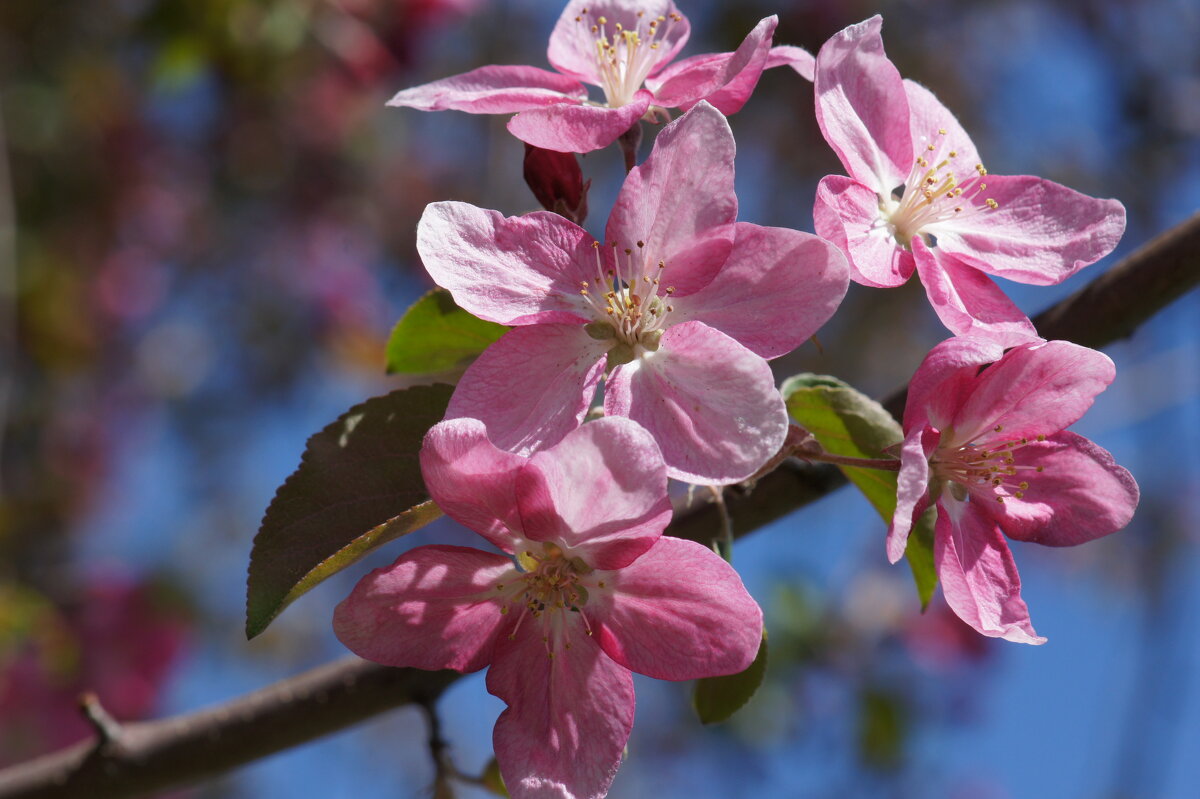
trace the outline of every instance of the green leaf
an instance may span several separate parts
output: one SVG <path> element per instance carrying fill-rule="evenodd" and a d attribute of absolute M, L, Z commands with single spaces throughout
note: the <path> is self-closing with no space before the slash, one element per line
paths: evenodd
<path fill-rule="evenodd" d="M 500 772 L 497 760 L 493 757 L 488 763 L 480 779 L 481 786 L 490 792 L 498 796 L 507 798 L 509 795 Z"/>
<path fill-rule="evenodd" d="M 401 390 L 360 403 L 308 440 L 299 468 L 283 483 L 268 508 L 253 545 L 248 576 L 246 633 L 250 639 L 262 632 L 288 604 L 326 578 L 352 564 L 374 548 L 417 529 L 442 515 L 425 490 L 417 457 L 426 431 L 443 417 L 453 388 L 436 384 Z"/>
<path fill-rule="evenodd" d="M 885 449 L 901 441 L 904 435 L 900 424 L 878 403 L 837 378 L 806 373 L 787 379 L 781 389 L 791 416 L 814 436 L 826 451 L 838 455 L 873 459 L 886 457 Z M 909 538 L 906 553 L 923 608 L 928 605 L 937 583 L 933 562 L 933 528 L 937 511 L 931 507 L 921 518 Z M 890 523 L 895 509 L 897 486 L 897 472 L 841 466 L 843 473 L 857 487 L 886 522 Z"/>
<path fill-rule="evenodd" d="M 885 690 L 866 688 L 860 698 L 858 713 L 858 734 L 859 754 L 864 763 L 874 768 L 889 771 L 899 768 L 903 763 L 909 725 L 908 712 L 901 695 Z"/>
<path fill-rule="evenodd" d="M 479 319 L 456 305 L 449 292 L 439 288 L 427 293 L 410 307 L 394 328 L 386 346 L 387 373 L 426 374 L 449 370 L 473 359 L 508 330 L 506 326 Z"/>
<path fill-rule="evenodd" d="M 737 674 L 715 677 L 702 678 L 696 682 L 693 697 L 693 705 L 701 723 L 708 724 L 722 722 L 728 719 L 749 701 L 763 682 L 767 663 L 768 650 L 766 629 L 764 629 L 761 643 L 756 657 L 747 669 Z"/>

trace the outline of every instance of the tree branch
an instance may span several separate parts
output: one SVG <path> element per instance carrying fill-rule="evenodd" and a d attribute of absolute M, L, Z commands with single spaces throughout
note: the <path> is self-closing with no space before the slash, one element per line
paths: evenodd
<path fill-rule="evenodd" d="M 386 710 L 412 702 L 431 703 L 460 675 L 450 671 L 433 672 L 388 668 L 349 657 L 207 710 L 157 721 L 109 725 L 107 739 L 83 743 L 0 772 L 0 799 L 119 799 L 197 781 L 353 724 Z M 1149 242 L 1089 285 L 1034 318 L 1043 336 L 1099 347 L 1130 335 L 1140 324 L 1200 283 L 1200 214 Z M 726 488 L 725 500 L 735 536 L 744 535 L 826 495 L 846 483 L 840 472 L 830 465 L 786 461 L 753 484 Z M 668 533 L 710 544 L 722 531 L 721 509 L 701 492 L 697 501 L 680 500 Z M 903 388 L 884 401 L 896 416 L 903 407 Z"/>
<path fill-rule="evenodd" d="M 450 671 L 429 672 L 383 667 L 351 656 L 209 709 L 157 721 L 105 725 L 106 735 L 0 772 L 0 797 L 7 799 L 105 799 L 136 796 L 178 785 L 194 782 L 338 730 L 395 707 L 414 702 L 432 703 L 460 674 Z M 83 705 L 93 710 L 98 707 L 93 697 Z"/>

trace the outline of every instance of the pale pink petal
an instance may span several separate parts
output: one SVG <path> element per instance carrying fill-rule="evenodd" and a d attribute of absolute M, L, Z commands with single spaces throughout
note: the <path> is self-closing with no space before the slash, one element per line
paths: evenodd
<path fill-rule="evenodd" d="M 880 288 L 899 286 L 909 279 L 915 267 L 912 254 L 897 244 L 880 212 L 878 195 L 871 188 L 849 177 L 834 175 L 823 178 L 819 183 L 814 208 L 814 224 L 817 235 L 836 244 L 849 257 L 850 279 L 860 284 Z"/>
<path fill-rule="evenodd" d="M 491 65 L 401 91 L 388 102 L 389 106 L 414 108 L 422 111 L 456 110 L 472 113 L 491 114 L 511 113 L 558 103 L 577 104 L 587 98 L 587 90 L 578 81 L 560 74 L 530 66 Z"/>
<path fill-rule="evenodd" d="M 831 317 L 845 295 L 848 284 L 848 269 L 845 257 L 837 247 L 819 237 L 790 229 L 765 227 L 736 222 L 734 247 L 722 269 L 708 285 L 694 294 L 672 299 L 671 322 L 701 321 L 733 338 L 756 354 L 768 359 L 790 352 L 809 338 Z"/>
<path fill-rule="evenodd" d="M 786 411 L 767 362 L 721 332 L 695 321 L 671 326 L 662 337 L 660 349 L 628 364 L 616 368 L 609 377 L 604 400 L 608 415 L 627 416 L 645 427 L 661 446 L 670 477 L 693 483 L 714 485 L 733 483 L 749 477 L 781 448 L 789 425 Z"/>
<path fill-rule="evenodd" d="M 811 53 L 801 47 L 784 45 L 770 48 L 765 69 L 788 66 L 795 70 L 799 75 L 810 82 L 814 81 L 815 65 L 815 58 Z"/>
<path fill-rule="evenodd" d="M 631 103 L 618 107 L 562 104 L 524 111 L 513 117 L 506 126 L 516 138 L 537 147 L 562 152 L 586 153 L 609 146 L 640 120 L 651 104 L 652 95 L 644 89 L 638 91 Z"/>
<path fill-rule="evenodd" d="M 851 176 L 885 197 L 903 182 L 913 162 L 913 149 L 909 125 L 908 101 L 900 74 L 885 54 L 880 33 L 882 19 L 877 15 L 861 23 L 852 25 L 830 38 L 816 56 L 814 83 L 817 119 L 824 136 Z"/>
<path fill-rule="evenodd" d="M 1004 348 L 995 342 L 967 337 L 953 337 L 935 346 L 922 362 L 909 383 L 903 425 L 906 431 L 927 422 L 936 428 L 943 429 L 948 426 L 975 386 L 975 379 L 981 366 L 997 361 L 1004 355 Z"/>
<path fill-rule="evenodd" d="M 897 502 L 886 540 L 886 548 L 889 561 L 894 564 L 904 555 L 909 535 L 917 520 L 930 503 L 929 488 L 930 473 L 929 458 L 936 448 L 941 436 L 939 432 L 927 426 L 910 431 L 901 445 L 901 466 L 897 478 Z"/>
<path fill-rule="evenodd" d="M 608 589 L 586 607 L 601 647 L 618 663 L 635 671 L 658 679 L 683 680 L 737 673 L 748 667 L 758 653 L 764 620 L 759 606 L 747 592 L 735 570 L 711 550 L 695 542 L 664 536 L 644 555 L 609 577 Z"/>
<path fill-rule="evenodd" d="M 1058 432 L 1078 420 L 1093 403 L 1095 397 L 1111 383 L 1115 376 L 1115 368 L 1111 360 L 1103 353 L 1065 341 L 1049 341 L 1009 349 L 1003 358 L 982 373 L 971 396 L 961 407 L 953 422 L 956 443 L 961 444 L 974 440 L 983 445 Z"/>
<path fill-rule="evenodd" d="M 477 671 L 491 661 L 493 645 L 502 622 L 501 605 L 495 598 L 497 585 L 519 577 L 513 562 L 502 556 L 466 547 L 448 546 L 424 546 L 402 555 L 393 565 L 378 569 L 365 576 L 335 610 L 333 628 L 340 641 L 358 656 L 389 666 L 431 670 L 450 669 L 465 672 Z"/>
<path fill-rule="evenodd" d="M 593 569 L 618 569 L 628 564 L 652 546 L 671 519 L 672 507 L 667 495 L 667 473 L 658 447 L 651 435 L 634 422 L 618 417 L 593 421 L 572 432 L 552 448 L 535 453 L 517 478 L 517 492 L 525 534 L 534 541 L 552 541 L 569 550 L 568 555 L 578 555 Z"/>
<path fill-rule="evenodd" d="M 942 323 L 954 334 L 989 340 L 1003 346 L 1013 346 L 1037 338 L 1036 330 L 1025 315 L 987 275 L 958 261 L 937 247 L 930 251 L 920 237 L 913 237 L 912 248 L 917 270 L 931 304 Z"/>
<path fill-rule="evenodd" d="M 909 106 L 910 128 L 914 150 L 910 163 L 919 155 L 930 155 L 924 148 L 931 143 L 938 147 L 938 158 L 945 158 L 951 150 L 955 153 L 952 163 L 956 175 L 975 176 L 975 166 L 980 163 L 979 155 L 969 136 L 952 113 L 935 96 L 929 89 L 906 78 L 903 82 Z"/>
<path fill-rule="evenodd" d="M 766 67 L 772 39 L 779 20 L 775 15 L 760 21 L 734 52 L 693 57 L 667 67 L 650 86 L 654 92 L 656 105 L 689 109 L 702 98 L 718 110 L 727 115 L 735 113 L 741 109 L 752 94 L 763 71 Z"/>
<path fill-rule="evenodd" d="M 420 456 L 423 479 L 432 499 L 447 515 L 485 538 L 502 550 L 512 553 L 519 544 L 521 520 L 516 491 L 517 476 L 526 463 L 523 458 L 497 448 L 490 440 L 483 422 L 472 418 L 448 419 L 436 425 L 426 434 Z"/>
<path fill-rule="evenodd" d="M 1020 580 L 1011 552 L 998 527 L 969 503 L 943 499 L 939 503 L 934 545 L 935 565 L 945 598 L 956 615 L 983 635 L 1002 638 L 1019 643 L 1042 644 L 1047 639 L 1037 636 L 1031 623 L 1027 606 L 1020 595 Z"/>
<path fill-rule="evenodd" d="M 547 324 L 515 328 L 505 334 L 480 355 L 463 374 L 449 404 L 445 418 L 473 417 L 484 421 L 491 439 L 498 447 L 523 455 L 554 444 L 580 425 L 604 370 L 606 345 L 588 336 L 581 324 Z"/>
<path fill-rule="evenodd" d="M 581 281 L 594 280 L 597 267 L 594 239 L 578 226 L 555 213 L 538 211 L 523 216 L 509 217 L 462 202 L 439 202 L 428 205 L 417 226 L 417 249 L 428 272 L 437 284 L 449 290 L 459 305 L 480 318 L 511 325 L 583 320 L 593 314 L 580 293 Z"/>
<path fill-rule="evenodd" d="M 1023 480 L 1028 483 L 1020 498 L 1007 491 L 1004 504 L 987 495 L 980 504 L 1010 538 L 1053 546 L 1073 546 L 1104 536 L 1121 529 L 1129 522 L 1138 503 L 1139 489 L 1129 472 L 1117 465 L 1110 454 L 1087 439 L 1066 430 L 1050 436 L 1043 442 L 1033 442 L 1012 452 L 1018 474 L 1011 481 Z"/>
<path fill-rule="evenodd" d="M 987 189 L 978 196 L 994 199 L 999 206 L 929 226 L 929 230 L 937 236 L 938 246 L 975 268 L 1018 282 L 1039 285 L 1056 284 L 1111 252 L 1122 236 L 1126 223 L 1124 206 L 1117 200 L 1093 198 L 1053 182 L 1036 177 L 988 175 L 985 180 Z"/>
<path fill-rule="evenodd" d="M 631 672 L 605 655 L 592 637 L 585 635 L 580 625 L 571 633 L 569 649 L 559 646 L 551 659 L 541 630 L 533 619 L 525 619 L 512 640 L 502 635 L 497 642 L 493 663 L 487 674 L 487 690 L 509 704 L 494 726 L 493 744 L 503 780 L 512 799 L 602 799 L 618 769 L 632 726 L 635 701 Z"/>
<path fill-rule="evenodd" d="M 606 241 L 616 241 L 621 248 L 634 248 L 638 241 L 644 242 L 644 258 L 652 274 L 660 259 L 667 265 L 661 280 L 674 287 L 680 297 L 704 287 L 722 266 L 732 247 L 737 209 L 733 168 L 735 148 L 732 133 L 724 116 L 707 103 L 701 103 L 660 131 L 648 160 L 628 173 L 606 227 Z"/>
<path fill-rule="evenodd" d="M 660 33 L 654 37 L 661 45 L 651 52 L 656 64 L 649 74 L 653 75 L 674 57 L 685 44 L 690 34 L 690 24 L 670 0 L 571 0 L 562 13 L 551 35 L 548 50 L 548 60 L 559 71 L 594 85 L 601 85 L 597 63 L 597 34 L 591 30 L 601 16 L 607 20 L 606 32 L 610 43 L 615 39 L 613 33 L 618 22 L 625 30 L 638 31 L 642 39 L 649 43 L 648 23 L 660 17 L 667 19 L 658 23 Z M 672 13 L 681 17 L 678 21 L 672 19 Z"/>

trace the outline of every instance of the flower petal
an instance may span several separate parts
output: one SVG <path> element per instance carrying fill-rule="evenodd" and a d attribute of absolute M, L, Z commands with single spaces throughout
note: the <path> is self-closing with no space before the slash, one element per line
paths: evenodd
<path fill-rule="evenodd" d="M 734 190 L 734 140 L 727 121 L 714 107 L 702 102 L 660 131 L 648 159 L 627 175 L 607 224 L 606 239 L 628 248 L 643 240 L 646 263 L 666 262 L 662 280 L 675 288 L 678 296 L 690 294 L 707 284 L 721 267 L 732 248 L 737 202 Z"/>
<path fill-rule="evenodd" d="M 999 361 L 982 373 L 972 394 L 961 407 L 953 422 L 955 443 L 963 444 L 974 440 L 982 444 L 1056 433 L 1078 420 L 1093 403 L 1095 397 L 1111 383 L 1115 376 L 1115 368 L 1111 360 L 1103 353 L 1065 341 L 1051 341 L 1025 345 L 1009 350 Z"/>
<path fill-rule="evenodd" d="M 899 286 L 908 280 L 915 267 L 912 254 L 898 245 L 881 216 L 878 195 L 866 185 L 846 176 L 830 175 L 819 182 L 814 209 L 814 226 L 818 235 L 836 244 L 849 258 L 849 278 L 860 284 L 880 288 Z"/>
<path fill-rule="evenodd" d="M 946 327 L 956 335 L 990 340 L 1002 346 L 1014 346 L 1037 338 L 1036 330 L 1026 316 L 988 276 L 941 251 L 940 245 L 931 251 L 918 236 L 913 238 L 912 247 L 917 270 L 933 309 Z"/>
<path fill-rule="evenodd" d="M 737 673 L 747 668 L 756 656 L 761 639 L 763 620 L 759 606 L 747 592 L 735 570 L 712 551 L 695 542 L 664 536 L 645 554 L 610 577 L 611 584 L 601 603 L 589 603 L 587 609 L 602 649 L 618 663 L 634 671 L 660 679 L 683 680 Z"/>
<path fill-rule="evenodd" d="M 912 430 L 906 437 L 901 446 L 901 465 L 897 481 L 897 502 L 886 540 L 886 549 L 889 562 L 894 564 L 904 556 L 909 535 L 916 521 L 930 504 L 929 489 L 930 473 L 929 458 L 936 448 L 941 436 L 939 432 L 926 425 Z"/>
<path fill-rule="evenodd" d="M 784 66 L 788 66 L 795 70 L 799 75 L 810 82 L 814 81 L 815 65 L 815 57 L 802 47 L 783 45 L 770 48 L 765 69 L 769 69 Z"/>
<path fill-rule="evenodd" d="M 620 764 L 622 752 L 632 729 L 635 701 L 631 672 L 606 656 L 591 636 L 572 635 L 570 649 L 559 647 L 551 659 L 537 624 L 527 618 L 512 638 L 502 637 L 496 642 L 494 662 L 487 675 L 487 690 L 509 704 L 496 723 L 493 738 L 494 749 L 505 785 L 513 799 L 600 799 L 605 795 Z"/>
<path fill-rule="evenodd" d="M 505 114 L 559 103 L 578 104 L 587 98 L 587 89 L 572 78 L 531 66 L 491 65 L 400 91 L 386 105 L 397 107 L 409 107 L 425 111 L 453 110 L 484 114 Z"/>
<path fill-rule="evenodd" d="M 1129 522 L 1138 503 L 1140 490 L 1129 472 L 1117 464 L 1108 452 L 1087 439 L 1067 431 L 1050 436 L 1045 442 L 1032 442 L 1014 451 L 1013 456 L 1019 476 L 1027 477 L 1028 488 L 1022 490 L 1023 498 L 1007 495 L 1004 503 L 984 501 L 981 505 L 1010 538 L 1053 546 L 1072 546 L 1102 537 L 1121 529 Z"/>
<path fill-rule="evenodd" d="M 431 670 L 452 669 L 463 672 L 476 671 L 491 661 L 493 645 L 502 622 L 501 604 L 495 600 L 496 585 L 518 577 L 511 559 L 463 546 L 425 546 L 408 551 L 390 566 L 375 570 L 362 579 L 334 612 L 333 628 L 340 641 L 360 657 L 389 666 Z"/>
<path fill-rule="evenodd" d="M 647 81 L 654 94 L 656 105 L 689 109 L 701 99 L 706 100 L 718 110 L 727 115 L 735 113 L 741 109 L 754 91 L 762 72 L 766 68 L 772 39 L 779 20 L 775 15 L 761 20 L 734 52 L 696 56 L 668 66 L 654 81 Z"/>
<path fill-rule="evenodd" d="M 885 54 L 880 33 L 882 18 L 877 15 L 863 22 L 852 25 L 830 38 L 816 56 L 814 83 L 817 119 L 824 136 L 850 175 L 879 194 L 886 195 L 903 183 L 913 161 L 913 148 L 909 124 L 908 100 L 899 72 Z"/>
<path fill-rule="evenodd" d="M 645 89 L 638 91 L 630 103 L 614 108 L 606 106 L 561 104 L 523 111 L 512 118 L 507 125 L 508 130 L 517 138 L 531 145 L 554 151 L 584 153 L 603 148 L 611 144 L 638 122 L 648 109 L 653 98 Z"/>
<path fill-rule="evenodd" d="M 525 533 L 531 540 L 553 541 L 564 546 L 595 569 L 618 569 L 628 564 L 652 546 L 671 519 L 672 507 L 667 495 L 667 475 L 659 448 L 648 432 L 630 420 L 617 417 L 593 421 L 572 432 L 552 448 L 535 453 L 517 478 L 517 492 Z"/>
<path fill-rule="evenodd" d="M 583 320 L 592 314 L 580 292 L 582 281 L 595 280 L 597 267 L 594 239 L 582 228 L 556 214 L 540 211 L 512 218 L 462 202 L 437 202 L 427 206 L 417 226 L 417 249 L 432 279 L 450 292 L 460 306 L 482 319 L 512 325 Z"/>
<path fill-rule="evenodd" d="M 816 236 L 795 230 L 736 223 L 734 247 L 722 269 L 707 286 L 692 295 L 672 299 L 671 321 L 697 320 L 728 335 L 758 355 L 770 359 L 790 352 L 809 338 L 831 317 L 845 295 L 848 284 L 848 269 L 845 257 L 834 245 Z"/>
<path fill-rule="evenodd" d="M 915 160 L 917 155 L 929 155 L 923 149 L 935 140 L 944 138 L 945 146 L 940 142 L 936 145 L 940 150 L 951 150 L 955 152 L 954 163 L 960 165 L 956 173 L 968 172 L 973 175 L 976 164 L 980 163 L 980 158 L 973 142 L 951 111 L 944 106 L 928 88 L 905 78 L 903 83 L 909 107 L 910 117 L 910 129 L 914 150 L 911 160 Z"/>
<path fill-rule="evenodd" d="M 646 22 L 662 17 L 667 19 L 659 23 L 661 33 L 654 38 L 661 44 L 653 51 L 656 64 L 649 72 L 654 74 L 675 57 L 690 36 L 690 24 L 670 0 L 571 0 L 562 13 L 551 34 L 548 50 L 548 60 L 558 70 L 593 85 L 602 85 L 597 64 L 597 35 L 591 29 L 602 16 L 606 19 L 606 32 L 610 42 L 614 39 L 615 26 L 618 22 L 624 30 L 639 31 L 645 41 Z"/>
<path fill-rule="evenodd" d="M 1020 594 L 1020 580 L 1011 552 L 998 527 L 986 516 L 973 507 L 974 502 L 961 502 L 943 497 L 939 502 L 934 547 L 935 565 L 946 600 L 958 617 L 985 636 L 1004 638 L 1018 643 L 1041 644 L 1047 639 L 1037 636 L 1030 621 L 1028 609 Z"/>
<path fill-rule="evenodd" d="M 749 477 L 782 447 L 788 426 L 787 413 L 767 362 L 728 336 L 700 322 L 691 321 L 671 326 L 662 337 L 660 349 L 613 371 L 607 382 L 605 405 L 607 414 L 631 418 L 646 428 L 660 445 L 671 477 L 693 483 L 715 485 L 732 483 Z"/>
<path fill-rule="evenodd" d="M 1030 176 L 1003 176 L 987 175 L 987 190 L 980 195 L 996 200 L 998 208 L 928 226 L 938 238 L 938 246 L 977 269 L 1018 282 L 1039 285 L 1058 284 L 1082 268 L 1100 259 L 1113 250 L 1124 232 L 1126 222 L 1124 206 L 1118 200 L 1093 198 L 1048 180 Z"/>
<path fill-rule="evenodd" d="M 526 463 L 524 458 L 499 449 L 490 441 L 484 423 L 474 418 L 449 419 L 436 425 L 426 434 L 420 456 L 423 479 L 433 500 L 447 515 L 479 534 L 504 551 L 511 553 L 520 545 L 516 534 L 522 529 L 516 490 L 517 475 Z"/>
<path fill-rule="evenodd" d="M 975 386 L 975 380 L 981 366 L 1000 360 L 1004 353 L 1004 348 L 995 342 L 967 337 L 953 337 L 935 346 L 920 364 L 908 386 L 903 426 L 906 431 L 927 423 L 940 430 L 949 426 Z"/>
<path fill-rule="evenodd" d="M 448 406 L 446 418 L 473 417 L 484 421 L 491 439 L 498 447 L 523 455 L 554 444 L 581 423 L 603 373 L 606 344 L 590 338 L 581 324 L 546 324 L 514 328 L 497 340 L 471 364 L 461 378 Z"/>

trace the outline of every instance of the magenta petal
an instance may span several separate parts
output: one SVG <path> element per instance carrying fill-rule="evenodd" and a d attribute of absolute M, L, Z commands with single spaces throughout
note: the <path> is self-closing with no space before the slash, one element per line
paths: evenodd
<path fill-rule="evenodd" d="M 484 421 L 491 439 L 498 447 L 524 455 L 556 443 L 581 423 L 603 372 L 606 345 L 588 336 L 582 324 L 547 324 L 514 328 L 497 340 L 470 365 L 460 380 L 447 409 L 447 418 L 473 417 Z"/>
<path fill-rule="evenodd" d="M 938 504 L 939 513 L 935 533 L 935 564 L 944 595 L 952 610 L 964 621 L 983 635 L 1002 638 L 1019 643 L 1040 644 L 1047 640 L 1036 635 L 1030 621 L 1028 609 L 1020 594 L 1020 579 L 1011 552 L 998 527 L 969 503 L 943 499 Z"/>
<path fill-rule="evenodd" d="M 646 554 L 611 576 L 610 592 L 594 611 L 591 603 L 587 608 L 602 649 L 618 663 L 634 671 L 660 679 L 683 680 L 737 673 L 745 669 L 755 659 L 761 639 L 763 619 L 759 606 L 747 592 L 735 570 L 712 551 L 695 542 L 663 536 Z"/>
<path fill-rule="evenodd" d="M 517 138 L 536 147 L 562 152 L 586 153 L 608 146 L 639 121 L 648 109 L 653 98 L 647 90 L 639 90 L 632 101 L 625 105 L 613 108 L 606 106 L 562 104 L 520 112 L 509 121 L 507 128 Z"/>
<path fill-rule="evenodd" d="M 451 546 L 422 546 L 403 555 L 393 565 L 370 572 L 335 609 L 333 627 L 340 641 L 360 657 L 390 666 L 431 670 L 450 669 L 465 672 L 477 671 L 491 661 L 493 645 L 502 622 L 501 605 L 494 597 L 497 585 L 519 577 L 510 559 L 470 548 Z"/>
<path fill-rule="evenodd" d="M 916 521 L 930 503 L 929 490 L 930 471 L 929 458 L 936 448 L 942 435 L 931 427 L 926 426 L 911 430 L 901 445 L 901 465 L 897 481 L 897 500 L 893 517 L 886 539 L 886 549 L 889 562 L 896 564 L 905 553 L 908 537 Z"/>
<path fill-rule="evenodd" d="M 587 98 L 587 89 L 573 78 L 530 66 L 512 66 L 492 65 L 401 91 L 388 102 L 388 106 L 409 107 L 425 111 L 452 110 L 485 114 L 502 114 L 561 103 L 577 104 Z"/>
<path fill-rule="evenodd" d="M 740 110 L 753 92 L 766 65 L 778 17 L 770 16 L 760 21 L 734 52 L 693 57 L 667 67 L 652 84 L 656 104 L 665 107 L 679 107 L 686 110 L 703 98 L 726 116 Z"/>
<path fill-rule="evenodd" d="M 608 378 L 605 400 L 606 413 L 631 418 L 646 428 L 661 446 L 670 477 L 693 483 L 715 485 L 737 482 L 750 476 L 782 447 L 788 424 L 786 411 L 767 362 L 725 334 L 694 320 L 670 327 L 662 337 L 660 349 L 629 364 L 617 367 Z"/>
<path fill-rule="evenodd" d="M 592 237 L 580 227 L 558 215 L 540 211 L 512 218 L 462 202 L 439 202 L 428 205 L 418 224 L 416 245 L 427 271 L 437 284 L 449 290 L 458 304 L 480 318 L 504 324 L 582 320 L 593 313 L 580 294 L 580 282 L 595 279 L 597 264 Z"/>
<path fill-rule="evenodd" d="M 910 115 L 910 128 L 914 149 L 910 162 L 920 155 L 928 155 L 923 149 L 932 142 L 941 150 L 954 150 L 958 174 L 972 174 L 980 159 L 977 151 L 969 136 L 949 109 L 944 106 L 929 89 L 906 78 L 903 83 L 908 102 Z M 989 187 L 992 180 L 988 177 Z"/>
<path fill-rule="evenodd" d="M 705 286 L 722 266 L 732 247 L 737 204 L 734 188 L 734 140 L 726 118 L 707 103 L 701 103 L 660 131 L 648 160 L 628 173 L 606 227 L 606 239 L 632 249 L 638 241 L 644 242 L 645 261 L 651 265 L 664 261 L 663 283 L 673 286 L 681 297 Z"/>
<path fill-rule="evenodd" d="M 520 532 L 521 519 L 517 502 L 516 485 L 517 476 L 525 464 L 524 458 L 499 449 L 490 441 L 484 424 L 476 418 L 443 420 L 426 434 L 420 457 L 423 478 L 433 500 L 447 515 L 485 538 L 502 550 L 512 553 L 519 544 L 516 534 Z"/>
<path fill-rule="evenodd" d="M 553 541 L 581 558 L 593 569 L 617 569 L 625 566 L 653 546 L 672 516 L 672 506 L 668 499 L 666 470 L 657 444 L 643 428 L 626 418 L 607 418 L 591 422 L 568 434 L 557 446 L 535 453 L 516 481 L 525 534 L 534 541 Z"/>
<path fill-rule="evenodd" d="M 915 267 L 912 255 L 897 244 L 880 213 L 878 195 L 869 187 L 849 177 L 832 175 L 824 178 L 819 182 L 814 209 L 814 225 L 818 235 L 834 243 L 849 256 L 850 279 L 860 284 L 880 288 L 899 286 L 908 280 Z"/>
<path fill-rule="evenodd" d="M 969 336 L 992 341 L 1002 346 L 1014 346 L 1037 338 L 1037 331 L 1025 315 L 987 275 L 956 260 L 938 247 L 934 251 L 929 249 L 920 238 L 916 236 L 911 243 L 918 273 L 935 312 L 946 327 L 957 336 Z"/>
<path fill-rule="evenodd" d="M 610 660 L 579 625 L 568 640 L 571 648 L 557 647 L 553 658 L 549 657 L 541 626 L 532 619 L 525 619 L 512 640 L 503 636 L 497 641 L 493 663 L 487 674 L 487 690 L 509 704 L 494 726 L 493 745 L 503 780 L 512 799 L 602 799 L 616 773 L 633 724 L 635 702 L 632 677 L 629 670 Z"/>
<path fill-rule="evenodd" d="M 936 428 L 943 429 L 949 426 L 975 386 L 975 380 L 980 367 L 1000 360 L 1004 353 L 1004 348 L 994 342 L 966 337 L 953 337 L 935 346 L 920 364 L 909 384 L 903 423 L 905 431 L 927 422 Z"/>
<path fill-rule="evenodd" d="M 882 20 L 879 15 L 849 27 L 832 37 L 822 46 L 816 58 L 814 82 L 817 120 L 824 136 L 851 176 L 881 194 L 887 194 L 903 183 L 913 161 L 913 149 L 909 125 L 908 101 L 900 73 L 885 55 L 880 31 Z"/>
<path fill-rule="evenodd" d="M 938 246 L 975 268 L 1019 282 L 1040 285 L 1056 284 L 1111 252 L 1122 236 L 1126 223 L 1124 206 L 1116 200 L 1093 198 L 1053 182 L 1036 177 L 987 175 L 987 189 L 979 196 L 993 199 L 999 204 L 995 210 L 985 210 L 930 227 L 938 238 Z"/>
<path fill-rule="evenodd" d="M 1111 383 L 1115 376 L 1115 368 L 1111 360 L 1103 353 L 1065 341 L 1050 341 L 1010 349 L 1002 359 L 982 373 L 972 394 L 961 407 L 953 422 L 956 444 L 979 439 L 981 444 L 1056 433 L 1078 420 L 1093 403 L 1095 397 Z M 995 426 L 1001 426 L 1001 431 L 992 431 Z"/>
<path fill-rule="evenodd" d="M 815 58 L 811 53 L 801 47 L 784 45 L 770 48 L 765 69 L 769 69 L 784 66 L 789 66 L 805 79 L 811 82 L 814 80 L 815 68 Z"/>
<path fill-rule="evenodd" d="M 672 321 L 701 321 L 733 338 L 756 354 L 768 359 L 790 352 L 814 334 L 832 315 L 845 295 L 848 284 L 848 267 L 840 249 L 819 237 L 790 229 L 763 227 L 746 223 L 736 223 L 734 247 L 722 269 L 708 285 L 694 294 L 673 299 Z"/>
<path fill-rule="evenodd" d="M 1131 519 L 1139 498 L 1138 486 L 1128 471 L 1116 464 L 1110 454 L 1087 439 L 1066 430 L 1050 436 L 1043 442 L 1033 442 L 1012 452 L 1019 477 L 1029 483 L 1021 498 L 1007 494 L 1004 503 L 984 501 L 981 505 L 1010 538 L 1053 546 L 1073 546 L 1107 535 L 1124 527 Z"/>
<path fill-rule="evenodd" d="M 618 22 L 625 30 L 638 31 L 642 39 L 649 41 L 646 33 L 648 21 L 663 17 L 667 19 L 659 23 L 661 33 L 655 37 L 660 44 L 654 52 L 656 65 L 649 73 L 654 74 L 675 57 L 690 35 L 690 24 L 670 0 L 571 0 L 562 13 L 551 34 L 548 50 L 548 60 L 556 69 L 593 85 L 601 85 L 597 63 L 596 34 L 590 30 L 602 16 L 607 20 L 606 32 L 610 42 L 614 39 L 615 26 Z M 680 16 L 678 21 L 671 18 L 673 14 Z"/>

